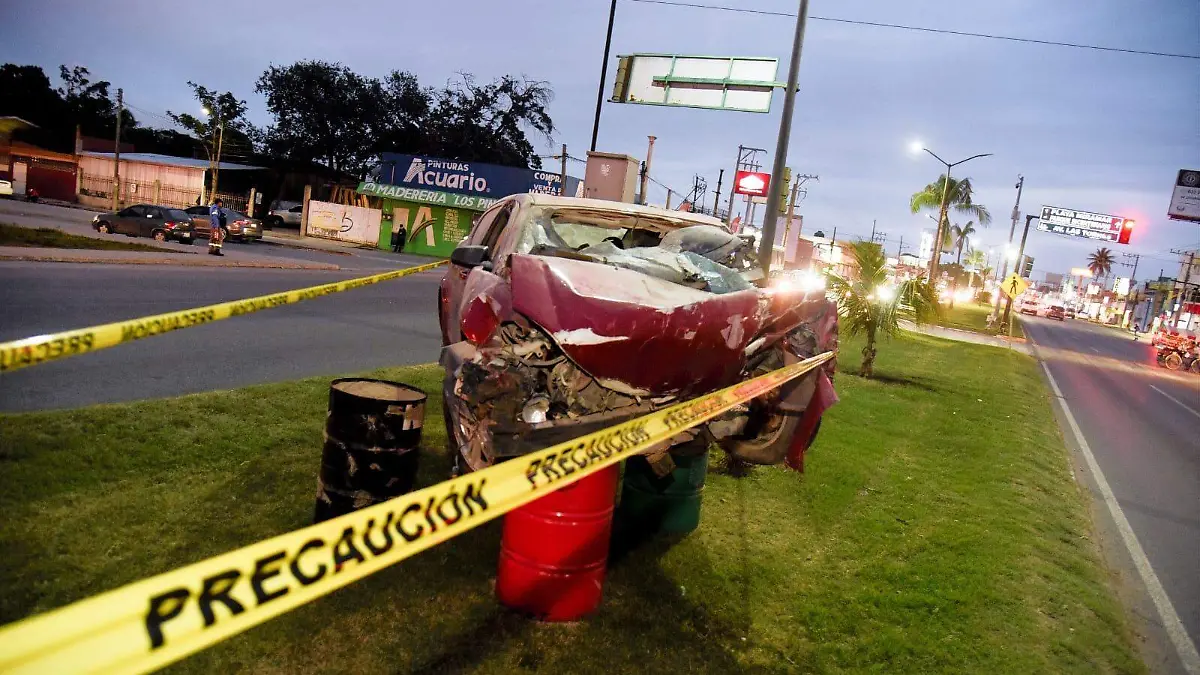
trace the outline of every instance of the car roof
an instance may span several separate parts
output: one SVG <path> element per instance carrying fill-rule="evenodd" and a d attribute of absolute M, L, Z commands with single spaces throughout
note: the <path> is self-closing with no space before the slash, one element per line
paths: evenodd
<path fill-rule="evenodd" d="M 710 225 L 727 229 L 723 221 L 707 215 L 690 212 L 670 210 L 658 207 L 596 199 L 569 197 L 536 193 L 528 193 L 514 196 L 517 201 L 527 205 L 610 211 L 633 216 L 644 216 L 678 221 L 679 226 L 698 224 Z"/>

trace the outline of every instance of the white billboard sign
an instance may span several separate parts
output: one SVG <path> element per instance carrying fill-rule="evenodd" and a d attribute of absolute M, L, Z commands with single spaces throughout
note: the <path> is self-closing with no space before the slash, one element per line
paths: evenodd
<path fill-rule="evenodd" d="M 317 237 L 377 246 L 382 214 L 381 210 L 317 201 L 309 201 L 309 219 L 307 231 L 309 235 Z"/>
<path fill-rule="evenodd" d="M 1193 170 L 1181 169 L 1178 173 L 1168 211 L 1168 217 L 1172 219 L 1200 222 L 1200 170 Z"/>
<path fill-rule="evenodd" d="M 769 111 L 774 88 L 785 86 L 775 80 L 779 62 L 774 58 L 695 56 L 663 54 L 634 54 L 620 57 L 612 102 L 714 109 L 765 113 Z"/>

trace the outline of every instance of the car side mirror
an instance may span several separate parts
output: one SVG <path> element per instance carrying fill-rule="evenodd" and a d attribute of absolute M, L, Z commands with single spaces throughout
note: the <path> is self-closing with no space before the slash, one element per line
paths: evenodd
<path fill-rule="evenodd" d="M 486 246 L 474 245 L 459 245 L 452 253 L 450 259 L 453 264 L 464 267 L 471 268 L 488 265 L 488 251 Z"/>

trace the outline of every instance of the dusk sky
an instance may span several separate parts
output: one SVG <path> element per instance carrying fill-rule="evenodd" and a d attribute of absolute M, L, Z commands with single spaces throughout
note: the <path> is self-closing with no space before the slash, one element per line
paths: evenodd
<path fill-rule="evenodd" d="M 797 172 L 820 175 L 801 206 L 806 231 L 868 236 L 875 218 L 893 256 L 903 236 L 906 250 L 933 221 L 908 211 L 909 196 L 944 170 L 933 158 L 908 152 L 916 138 L 950 162 L 985 151 L 995 154 L 958 167 L 954 175 L 971 177 L 994 222 L 973 243 L 985 250 L 1007 239 L 1018 173 L 1026 176 L 1022 213 L 1038 213 L 1042 204 L 1116 214 L 1137 219 L 1133 245 L 1111 248 L 1144 254 L 1137 273 L 1140 280 L 1179 268 L 1170 248 L 1200 248 L 1200 225 L 1165 218 L 1173 182 L 1179 168 L 1200 169 L 1200 59 L 1126 54 L 846 24 L 817 19 L 830 17 L 1200 56 L 1200 3 L 1195 0 L 1016 0 L 1000 3 L 923 0 L 912 2 L 814 0 L 811 5 L 788 163 Z M 341 62 L 364 75 L 383 76 L 392 69 L 411 71 L 427 86 L 441 85 L 460 71 L 485 80 L 511 73 L 549 82 L 556 94 L 550 112 L 559 130 L 551 142 L 536 140 L 548 155 L 565 141 L 572 155 L 583 158 L 589 142 L 609 1 L 605 0 L 454 0 L 450 2 L 147 2 L 68 2 L 43 0 L 0 8 L 0 60 L 42 66 L 55 81 L 59 64 L 88 66 L 94 77 L 121 87 L 142 124 L 165 127 L 164 111 L 195 111 L 188 79 L 247 99 L 252 123 L 271 122 L 253 83 L 268 65 L 315 59 Z M 783 100 L 779 91 L 770 115 L 605 104 L 598 149 L 644 158 L 648 133 L 657 136 L 652 175 L 678 191 L 687 191 L 696 172 L 714 188 L 721 167 L 729 177 L 738 144 L 773 149 Z M 778 57 L 784 80 L 794 19 L 619 0 L 609 79 L 618 53 L 655 52 Z M 1032 232 L 1027 249 L 1036 257 L 1035 275 L 1082 265 L 1097 243 Z M 794 13 L 794 0 L 690 0 L 699 3 Z M 651 203 L 663 203 L 665 190 L 650 189 Z"/>

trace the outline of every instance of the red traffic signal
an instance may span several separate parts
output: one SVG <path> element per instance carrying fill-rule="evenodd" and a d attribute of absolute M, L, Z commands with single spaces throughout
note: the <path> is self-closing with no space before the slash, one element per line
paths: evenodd
<path fill-rule="evenodd" d="M 1122 222 L 1119 234 L 1118 243 L 1123 244 L 1128 244 L 1136 221 L 1126 219 Z"/>

